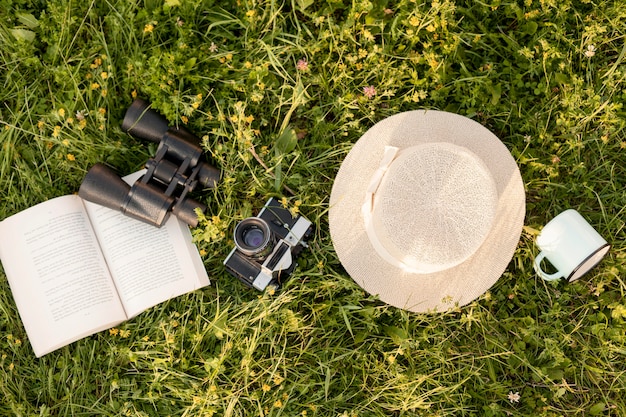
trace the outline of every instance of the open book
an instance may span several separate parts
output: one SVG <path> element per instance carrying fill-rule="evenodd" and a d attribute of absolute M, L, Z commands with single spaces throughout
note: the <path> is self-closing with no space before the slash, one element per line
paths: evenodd
<path fill-rule="evenodd" d="M 118 212 L 83 200 L 76 195 L 67 195 L 38 204 L 0 222 L 0 259 L 33 350 L 38 357 L 99 331 L 111 328 L 153 306 L 167 300 L 210 284 L 207 274 L 197 249 L 193 244 L 188 226 L 172 215 L 160 229 L 127 217 Z"/>

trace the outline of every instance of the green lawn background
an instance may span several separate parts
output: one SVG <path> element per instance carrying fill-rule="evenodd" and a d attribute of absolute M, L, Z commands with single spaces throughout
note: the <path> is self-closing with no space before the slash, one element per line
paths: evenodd
<path fill-rule="evenodd" d="M 119 126 L 125 110 L 136 96 L 148 99 L 172 124 L 183 125 L 203 137 L 208 156 L 224 173 L 219 188 L 199 195 L 210 208 L 194 234 L 213 285 L 153 308 L 120 327 L 96 334 L 36 360 L 32 353 L 4 275 L 0 268 L 0 415 L 237 416 L 626 416 L 626 333 L 625 273 L 626 139 L 624 135 L 626 9 L 621 1 L 526 0 L 522 1 L 254 1 L 0 0 L 0 220 L 49 198 L 76 192 L 89 167 L 103 161 L 125 174 L 140 168 L 156 147 L 124 135 Z M 525 225 L 518 249 L 506 273 L 488 293 L 469 305 L 444 314 L 413 314 L 384 305 L 360 289 L 340 266 L 328 235 L 327 210 L 333 178 L 352 144 L 374 123 L 395 113 L 421 108 L 446 110 L 467 116 L 485 125 L 503 140 L 519 164 L 528 196 Z M 285 197 L 289 207 L 314 221 L 315 233 L 291 281 L 279 294 L 258 294 L 226 275 L 221 263 L 232 246 L 231 231 L 236 222 L 257 212 L 269 196 Z M 544 223 L 568 207 L 578 209 L 613 246 L 608 257 L 590 273 L 576 283 L 546 283 L 533 274 L 534 240 Z"/>

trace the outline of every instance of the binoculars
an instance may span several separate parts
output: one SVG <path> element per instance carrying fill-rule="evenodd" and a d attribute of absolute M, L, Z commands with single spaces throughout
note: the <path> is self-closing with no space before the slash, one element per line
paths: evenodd
<path fill-rule="evenodd" d="M 150 108 L 150 104 L 143 100 L 137 98 L 127 110 L 122 123 L 122 130 L 134 137 L 158 144 L 156 155 L 145 163 L 146 173 L 130 186 L 112 170 L 99 162 L 89 170 L 79 189 L 79 196 L 85 200 L 119 211 L 128 216 L 158 227 L 162 226 L 171 213 L 194 228 L 198 224 L 197 209 L 205 213 L 207 206 L 187 196 L 199 185 L 205 188 L 214 188 L 220 179 L 220 171 L 204 159 L 200 139 L 186 129 L 170 127 L 164 117 Z"/>

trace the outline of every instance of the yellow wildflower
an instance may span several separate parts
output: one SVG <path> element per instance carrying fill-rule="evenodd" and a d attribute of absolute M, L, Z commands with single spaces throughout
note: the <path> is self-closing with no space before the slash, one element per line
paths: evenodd
<path fill-rule="evenodd" d="M 94 69 L 99 67 L 102 63 L 102 59 L 100 58 L 96 58 L 92 64 L 90 66 L 91 69 Z"/>
<path fill-rule="evenodd" d="M 75 161 L 75 156 L 72 154 L 67 154 L 67 159 L 70 161 Z"/>
<path fill-rule="evenodd" d="M 303 203 L 299 200 L 297 200 L 294 204 L 294 208 L 293 206 L 290 210 L 292 216 L 295 217 L 298 215 L 299 211 L 299 206 Z"/>

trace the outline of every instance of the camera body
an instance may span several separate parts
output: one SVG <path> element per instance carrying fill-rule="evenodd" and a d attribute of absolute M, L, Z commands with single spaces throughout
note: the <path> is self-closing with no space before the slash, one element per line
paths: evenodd
<path fill-rule="evenodd" d="M 189 197 L 190 193 L 199 185 L 210 188 L 215 187 L 220 177 L 220 171 L 205 161 L 200 139 L 184 128 L 169 127 L 163 116 L 151 109 L 149 103 L 137 98 L 127 110 L 122 125 L 122 130 L 135 137 L 153 142 L 158 144 L 156 155 L 145 163 L 146 173 L 131 186 L 127 184 L 109 168 L 102 164 L 96 164 L 89 171 L 81 184 L 79 195 L 84 199 L 119 211 L 128 216 L 158 227 L 162 226 L 171 213 L 194 228 L 198 224 L 196 210 L 206 211 L 205 205 Z"/>
<path fill-rule="evenodd" d="M 285 209 L 277 199 L 271 197 L 256 217 L 250 217 L 239 222 L 235 228 L 234 235 L 235 247 L 225 259 L 224 264 L 228 272 L 248 286 L 263 292 L 268 286 L 278 289 L 291 274 L 297 265 L 295 259 L 301 251 L 308 246 L 305 240 L 309 237 L 312 231 L 312 224 L 309 220 L 302 216 L 293 217 L 289 210 Z"/>

